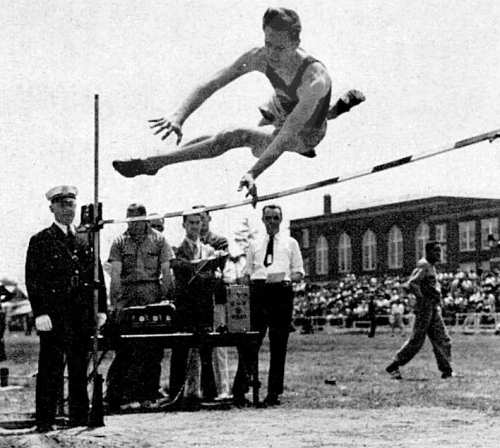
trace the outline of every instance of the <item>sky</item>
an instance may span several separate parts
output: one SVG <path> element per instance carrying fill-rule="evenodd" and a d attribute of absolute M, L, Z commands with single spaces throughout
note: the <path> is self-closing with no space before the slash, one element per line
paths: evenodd
<path fill-rule="evenodd" d="M 301 46 L 324 63 L 332 76 L 334 96 L 354 87 L 366 94 L 366 102 L 329 124 L 328 133 L 317 149 L 318 157 L 309 159 L 286 153 L 258 179 L 259 193 L 266 194 L 357 171 L 403 156 L 445 146 L 470 136 L 500 128 L 500 38 L 499 34 L 500 2 L 493 0 L 424 0 L 417 2 L 406 0 L 305 0 L 273 2 L 256 0 L 199 0 L 33 1 L 3 2 L 0 18 L 0 146 L 0 162 L 3 170 L 0 199 L 3 206 L 0 275 L 24 283 L 24 263 L 29 237 L 53 222 L 44 193 L 55 184 L 74 184 L 80 189 L 79 204 L 94 201 L 94 94 L 100 95 L 99 192 L 106 218 L 123 218 L 128 203 L 144 202 L 149 212 L 167 213 L 199 204 L 211 205 L 244 199 L 237 189 L 239 179 L 255 161 L 247 148 L 237 148 L 215 159 L 185 163 L 164 168 L 154 177 L 123 178 L 111 168 L 112 160 L 161 154 L 175 148 L 174 137 L 164 142 L 150 130 L 146 120 L 169 115 L 196 85 L 252 47 L 263 45 L 262 16 L 268 6 L 284 6 L 296 9 L 302 20 Z M 277 200 L 284 210 L 284 229 L 292 219 L 322 214 L 324 194 L 331 194 L 333 212 L 408 198 L 440 194 L 499 198 L 500 143 L 483 143 L 354 181 Z M 253 126 L 260 120 L 257 107 L 273 93 L 265 76 L 252 72 L 213 95 L 183 126 L 185 140 L 235 126 Z M 244 218 L 261 231 L 260 208 L 244 207 L 213 213 L 212 228 L 230 238 Z M 106 260 L 112 239 L 125 229 L 123 225 L 109 225 L 101 232 L 102 260 Z M 166 222 L 166 237 L 173 245 L 184 236 L 179 217 Z"/>

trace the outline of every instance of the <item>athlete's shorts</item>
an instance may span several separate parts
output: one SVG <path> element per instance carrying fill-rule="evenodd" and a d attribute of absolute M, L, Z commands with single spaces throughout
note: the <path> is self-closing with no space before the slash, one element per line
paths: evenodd
<path fill-rule="evenodd" d="M 320 127 L 306 128 L 299 132 L 299 140 L 301 144 L 292 151 L 311 158 L 316 156 L 315 147 L 319 144 L 326 134 L 327 126 L 326 119 Z M 288 115 L 281 106 L 276 96 L 273 96 L 268 102 L 259 108 L 262 118 L 258 126 L 270 125 L 274 126 L 275 130 L 273 134 L 277 135 L 281 129 Z"/>

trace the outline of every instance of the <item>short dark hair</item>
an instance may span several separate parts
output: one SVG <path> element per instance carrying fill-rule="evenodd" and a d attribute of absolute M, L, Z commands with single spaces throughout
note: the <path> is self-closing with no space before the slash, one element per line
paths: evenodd
<path fill-rule="evenodd" d="M 441 248 L 441 244 L 437 241 L 433 240 L 429 240 L 425 245 L 425 251 L 426 253 L 436 247 Z"/>
<path fill-rule="evenodd" d="M 183 223 L 185 223 L 188 217 L 191 216 L 199 216 L 201 220 L 201 217 L 202 213 L 205 213 L 201 211 L 200 212 L 196 212 L 189 214 L 187 214 L 183 215 Z"/>
<path fill-rule="evenodd" d="M 274 204 L 270 204 L 265 206 L 264 206 L 262 210 L 262 216 L 264 216 L 266 209 L 277 210 L 279 210 L 281 220 L 283 217 L 283 215 L 281 206 Z"/>
<path fill-rule="evenodd" d="M 299 36 L 301 31 L 301 23 L 298 14 L 293 10 L 286 8 L 273 8 L 271 7 L 266 10 L 263 17 L 263 29 L 270 27 L 278 31 L 284 31 L 288 32 L 290 38 L 295 41 L 299 40 Z"/>
<path fill-rule="evenodd" d="M 135 216 L 144 216 L 148 213 L 146 213 L 146 209 L 144 205 L 137 203 L 133 203 L 128 206 L 127 211 L 127 216 L 131 215 L 132 214 Z"/>

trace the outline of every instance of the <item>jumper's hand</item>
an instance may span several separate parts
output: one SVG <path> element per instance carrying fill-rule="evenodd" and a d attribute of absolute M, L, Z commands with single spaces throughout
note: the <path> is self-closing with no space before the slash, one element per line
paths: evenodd
<path fill-rule="evenodd" d="M 252 196 L 252 205 L 255 209 L 258 199 L 257 192 L 257 188 L 253 177 L 251 173 L 246 173 L 241 179 L 239 183 L 238 191 L 240 191 L 244 188 L 248 188 L 245 197 Z"/>
<path fill-rule="evenodd" d="M 52 329 L 52 323 L 50 317 L 46 314 L 36 317 L 35 322 L 35 326 L 37 331 L 41 332 L 45 332 L 53 330 Z"/>
<path fill-rule="evenodd" d="M 176 144 L 179 145 L 182 139 L 182 126 L 177 122 L 173 120 L 161 117 L 163 118 L 154 119 L 148 120 L 151 124 L 150 129 L 157 129 L 154 133 L 155 135 L 163 133 L 160 139 L 165 140 L 173 131 L 177 136 L 177 140 Z"/>

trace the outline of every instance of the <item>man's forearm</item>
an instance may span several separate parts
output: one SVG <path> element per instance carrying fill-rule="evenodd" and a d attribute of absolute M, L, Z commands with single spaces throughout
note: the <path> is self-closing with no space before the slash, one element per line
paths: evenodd
<path fill-rule="evenodd" d="M 217 89 L 216 85 L 212 83 L 211 83 L 198 87 L 191 92 L 178 108 L 173 117 L 175 121 L 182 125 L 188 117 L 206 101 Z"/>
<path fill-rule="evenodd" d="M 423 298 L 423 295 L 420 286 L 414 283 L 409 283 L 409 288 L 412 293 L 418 298 Z"/>
<path fill-rule="evenodd" d="M 253 179 L 255 179 L 278 159 L 282 154 L 285 151 L 287 142 L 280 139 L 282 141 L 275 141 L 271 143 L 258 160 L 248 172 L 252 175 Z"/>

